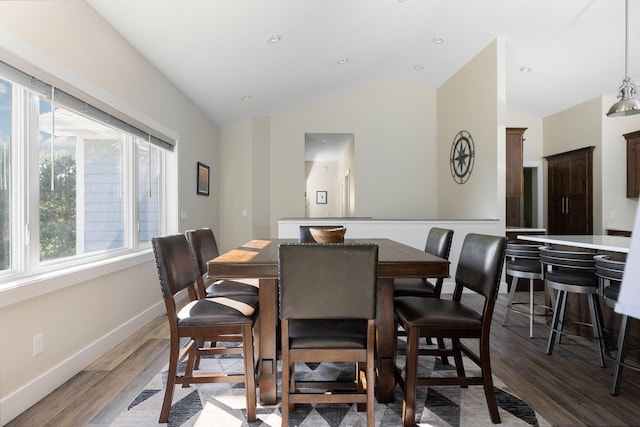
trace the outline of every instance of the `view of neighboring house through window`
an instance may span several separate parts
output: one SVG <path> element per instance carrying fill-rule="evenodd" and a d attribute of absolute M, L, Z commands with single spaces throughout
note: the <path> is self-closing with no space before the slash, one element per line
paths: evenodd
<path fill-rule="evenodd" d="M 0 237 L 0 271 L 8 269 L 10 265 L 11 249 L 11 233 L 10 220 L 11 216 L 10 203 L 10 191 L 11 187 L 10 172 L 11 136 L 11 120 L 12 116 L 11 86 L 8 82 L 0 79 Z"/>
<path fill-rule="evenodd" d="M 47 86 L 50 91 L 26 88 L 7 79 L 0 82 L 0 284 L 14 276 L 36 274 L 46 266 L 46 271 L 70 263 L 81 263 L 85 259 L 103 258 L 150 247 L 151 237 L 161 234 L 163 216 L 161 199 L 163 182 L 163 164 L 168 149 L 152 142 L 153 137 L 140 130 L 63 92 L 58 103 L 54 87 Z"/>
<path fill-rule="evenodd" d="M 138 155 L 138 220 L 139 224 L 138 239 L 139 244 L 150 242 L 151 238 L 160 234 L 160 183 L 161 169 L 160 169 L 162 149 L 151 144 L 138 139 L 136 144 Z"/>

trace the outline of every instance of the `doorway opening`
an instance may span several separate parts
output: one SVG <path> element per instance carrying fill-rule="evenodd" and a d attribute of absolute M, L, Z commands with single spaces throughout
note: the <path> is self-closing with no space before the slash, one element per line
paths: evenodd
<path fill-rule="evenodd" d="M 528 228 L 538 228 L 542 227 L 543 221 L 543 170 L 541 162 L 523 162 L 523 196 L 521 202 L 521 226 Z"/>
<path fill-rule="evenodd" d="M 355 198 L 354 179 L 355 167 L 354 133 L 305 133 L 305 218 L 345 217 L 354 216 L 355 208 Z"/>

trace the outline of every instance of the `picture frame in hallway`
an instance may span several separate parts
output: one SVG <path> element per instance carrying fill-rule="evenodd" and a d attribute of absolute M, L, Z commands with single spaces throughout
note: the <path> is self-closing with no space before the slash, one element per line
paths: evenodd
<path fill-rule="evenodd" d="M 197 194 L 200 195 L 209 196 L 210 176 L 210 167 L 200 162 L 197 162 Z"/>
<path fill-rule="evenodd" d="M 327 204 L 327 191 L 317 191 L 316 194 L 316 204 Z"/>

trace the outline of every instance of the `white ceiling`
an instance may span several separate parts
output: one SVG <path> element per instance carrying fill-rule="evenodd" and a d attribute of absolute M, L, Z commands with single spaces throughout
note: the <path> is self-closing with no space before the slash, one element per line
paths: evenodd
<path fill-rule="evenodd" d="M 250 117 L 266 117 L 335 93 L 394 76 L 405 78 L 436 89 L 497 37 L 503 37 L 506 44 L 506 106 L 542 118 L 602 95 L 615 96 L 624 75 L 624 0 L 259 0 L 86 0 L 89 4 L 162 73 L 197 104 L 219 126 Z M 631 25 L 629 44 L 629 75 L 640 75 L 640 1 L 630 1 L 629 12 Z M 266 39 L 275 33 L 283 37 L 279 43 L 269 44 Z M 434 44 L 433 37 L 441 37 L 445 43 Z M 519 70 L 524 66 L 532 68 L 528 74 Z M 345 65 L 336 64 L 342 58 L 349 58 Z"/>

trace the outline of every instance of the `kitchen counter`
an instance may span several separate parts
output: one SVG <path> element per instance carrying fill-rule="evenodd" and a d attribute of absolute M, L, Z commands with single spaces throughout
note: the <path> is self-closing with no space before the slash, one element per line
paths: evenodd
<path fill-rule="evenodd" d="M 598 250 L 624 253 L 628 253 L 631 242 L 631 238 L 622 236 L 600 235 L 547 235 L 543 236 L 539 235 L 518 235 L 519 240 L 550 244 L 570 246 Z"/>

